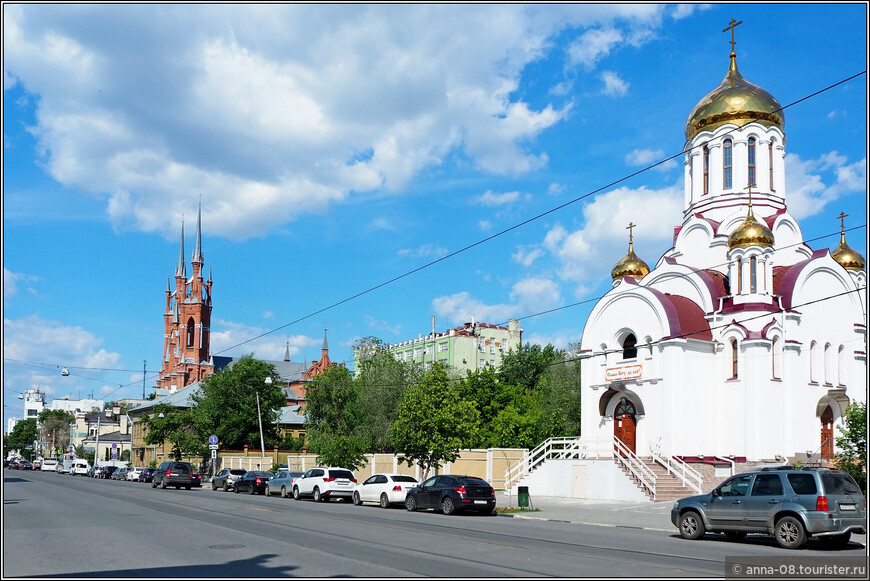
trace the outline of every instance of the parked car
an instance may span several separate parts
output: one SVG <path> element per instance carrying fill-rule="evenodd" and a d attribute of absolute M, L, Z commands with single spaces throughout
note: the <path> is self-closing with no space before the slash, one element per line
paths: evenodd
<path fill-rule="evenodd" d="M 282 499 L 292 495 L 293 484 L 296 479 L 304 474 L 302 471 L 292 471 L 285 469 L 280 469 L 275 477 L 268 482 L 265 492 L 267 496 L 280 493 Z"/>
<path fill-rule="evenodd" d="M 191 474 L 191 478 L 192 486 L 195 487 L 201 487 L 201 476 L 198 472 L 194 472 Z"/>
<path fill-rule="evenodd" d="M 152 488 L 159 486 L 164 489 L 168 486 L 175 486 L 177 490 L 183 487 L 190 491 L 192 484 L 192 477 L 193 469 L 191 464 L 187 462 L 171 461 L 165 461 L 159 465 L 153 476 L 152 483 Z"/>
<path fill-rule="evenodd" d="M 111 479 L 113 474 L 118 470 L 118 467 L 110 465 L 101 467 L 99 473 L 98 478 L 107 479 Z"/>
<path fill-rule="evenodd" d="M 89 461 L 82 459 L 75 460 L 69 474 L 75 475 L 86 476 L 90 468 Z"/>
<path fill-rule="evenodd" d="M 225 468 L 218 473 L 212 480 L 212 489 L 216 490 L 221 487 L 225 492 L 233 488 L 235 481 L 239 478 L 244 475 L 246 471 L 243 469 L 235 469 Z"/>
<path fill-rule="evenodd" d="M 56 471 L 57 465 L 57 460 L 53 458 L 44 459 L 41 467 L 41 471 Z"/>
<path fill-rule="evenodd" d="M 268 482 L 276 475 L 267 471 L 248 471 L 234 483 L 234 492 L 239 493 L 243 491 L 247 492 L 252 495 L 257 493 L 264 494 Z"/>
<path fill-rule="evenodd" d="M 299 500 L 304 497 L 312 497 L 315 502 L 328 501 L 332 498 L 344 498 L 348 499 L 352 498 L 353 489 L 357 481 L 351 471 L 343 468 L 315 467 L 296 479 L 293 486 L 293 498 Z"/>
<path fill-rule="evenodd" d="M 419 483 L 417 479 L 411 476 L 399 474 L 378 473 L 373 475 L 355 487 L 352 498 L 354 504 L 358 506 L 368 502 L 379 503 L 382 508 L 389 508 L 391 504 L 404 504 L 408 491 Z"/>
<path fill-rule="evenodd" d="M 126 481 L 138 481 L 139 477 L 143 468 L 139 467 L 132 467 L 127 470 L 125 477 Z"/>
<path fill-rule="evenodd" d="M 477 477 L 453 475 L 440 475 L 428 479 L 424 483 L 413 488 L 407 492 L 405 502 L 406 510 L 411 511 L 428 508 L 439 510 L 445 515 L 449 515 L 459 511 L 473 511 L 485 514 L 491 514 L 495 508 L 496 504 L 495 492 L 491 485 L 484 480 Z"/>
<path fill-rule="evenodd" d="M 849 541 L 852 533 L 865 534 L 866 512 L 865 500 L 858 485 L 848 473 L 825 469 L 797 469 L 790 466 L 783 466 L 735 475 L 707 494 L 684 498 L 675 502 L 671 511 L 671 521 L 679 530 L 682 537 L 691 540 L 700 539 L 708 532 L 722 532 L 731 540 L 740 541 L 749 533 L 761 533 L 773 535 L 780 546 L 789 549 L 801 548 L 809 536 L 816 536 L 832 546 L 845 546 Z"/>
<path fill-rule="evenodd" d="M 139 476 L 139 482 L 152 482 L 153 476 L 156 469 L 148 467 L 150 468 L 144 468 L 141 472 Z"/>
<path fill-rule="evenodd" d="M 122 481 L 126 480 L 126 475 L 129 469 L 128 467 L 124 466 L 114 471 L 111 477 L 114 480 Z"/>

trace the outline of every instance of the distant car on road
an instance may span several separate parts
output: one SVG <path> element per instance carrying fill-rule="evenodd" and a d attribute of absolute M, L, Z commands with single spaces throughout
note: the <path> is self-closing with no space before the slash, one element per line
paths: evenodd
<path fill-rule="evenodd" d="M 264 494 L 267 484 L 276 475 L 267 471 L 248 471 L 234 483 L 234 492 L 239 493 L 245 491 L 252 495 L 257 493 Z"/>
<path fill-rule="evenodd" d="M 111 474 L 111 479 L 115 480 L 122 481 L 126 480 L 126 475 L 129 469 L 125 466 L 119 468 Z"/>
<path fill-rule="evenodd" d="M 95 472 L 95 477 L 103 479 L 111 479 L 114 472 L 117 471 L 118 467 L 111 465 L 105 466 L 100 467 L 99 472 Z"/>
<path fill-rule="evenodd" d="M 192 486 L 195 487 L 201 487 L 201 476 L 198 472 L 194 472 L 191 474 L 191 478 Z"/>
<path fill-rule="evenodd" d="M 153 475 L 155 471 L 155 468 L 149 468 L 144 468 L 141 472 L 139 476 L 139 482 L 151 482 L 153 478 Z"/>
<path fill-rule="evenodd" d="M 351 471 L 343 468 L 327 467 L 316 467 L 309 470 L 302 476 L 296 479 L 293 486 L 293 498 L 299 500 L 304 497 L 311 496 L 315 502 L 328 501 L 332 498 L 342 498 L 351 499 L 357 480 Z"/>
<path fill-rule="evenodd" d="M 41 467 L 41 471 L 56 471 L 57 465 L 57 460 L 53 458 L 44 459 Z"/>
<path fill-rule="evenodd" d="M 224 468 L 212 480 L 212 489 L 216 490 L 221 487 L 225 492 L 230 490 L 233 487 L 236 480 L 244 475 L 246 471 L 243 469 L 238 469 Z"/>
<path fill-rule="evenodd" d="M 268 482 L 265 493 L 268 496 L 276 494 L 280 494 L 282 498 L 286 498 L 292 495 L 293 485 L 295 480 L 304 474 L 302 471 L 292 471 L 285 469 L 280 469 L 275 477 Z"/>
<path fill-rule="evenodd" d="M 418 480 L 411 476 L 399 474 L 380 473 L 373 475 L 355 487 L 353 493 L 353 503 L 358 506 L 364 503 L 377 503 L 383 508 L 389 508 L 391 504 L 404 504 L 408 491 L 419 484 Z"/>
<path fill-rule="evenodd" d="M 175 486 L 177 490 L 183 487 L 189 490 L 192 486 L 192 473 L 194 472 L 191 464 L 187 462 L 171 461 L 165 461 L 159 465 L 153 476 L 152 483 L 152 488 L 159 486 L 164 489 L 168 486 Z"/>
<path fill-rule="evenodd" d="M 495 509 L 496 501 L 494 490 L 491 485 L 478 477 L 468 476 L 441 475 L 432 477 L 420 485 L 407 492 L 405 504 L 407 510 L 430 509 L 440 510 L 444 515 L 449 515 L 459 511 L 471 511 L 489 514 Z"/>
<path fill-rule="evenodd" d="M 33 464 L 29 461 L 25 460 L 21 460 L 18 464 L 17 468 L 21 470 L 34 470 L 35 468 Z"/>
<path fill-rule="evenodd" d="M 125 477 L 126 481 L 138 481 L 140 475 L 143 469 L 144 468 L 138 467 L 132 467 L 127 470 Z"/>

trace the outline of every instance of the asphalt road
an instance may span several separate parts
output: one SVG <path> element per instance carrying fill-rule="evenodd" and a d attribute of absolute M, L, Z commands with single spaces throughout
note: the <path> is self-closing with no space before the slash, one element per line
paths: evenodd
<path fill-rule="evenodd" d="M 192 491 L 152 488 L 150 484 L 91 479 L 50 473 L 4 470 L 3 497 L 3 577 L 242 577 L 403 577 L 422 576 L 463 578 L 520 576 L 601 577 L 725 577 L 728 558 L 735 556 L 785 558 L 782 548 L 721 542 L 691 542 L 680 539 L 675 532 L 623 529 L 491 516 L 463 515 L 446 516 L 430 512 L 409 513 L 402 508 L 356 507 L 348 502 L 323 503 L 211 491 L 210 485 Z"/>

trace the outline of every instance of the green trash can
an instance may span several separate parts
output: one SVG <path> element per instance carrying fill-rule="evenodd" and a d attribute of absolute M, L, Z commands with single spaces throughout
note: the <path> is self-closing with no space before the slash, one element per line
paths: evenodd
<path fill-rule="evenodd" d="M 529 491 L 527 486 L 518 486 L 518 506 L 521 508 L 529 508 Z"/>

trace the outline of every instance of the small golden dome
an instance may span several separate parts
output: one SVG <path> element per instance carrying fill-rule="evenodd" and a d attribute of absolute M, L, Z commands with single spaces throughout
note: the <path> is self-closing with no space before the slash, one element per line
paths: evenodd
<path fill-rule="evenodd" d="M 738 247 L 758 246 L 763 247 L 769 247 L 774 245 L 774 236 L 771 230 L 762 222 L 758 222 L 754 217 L 752 210 L 751 200 L 750 202 L 746 219 L 729 235 L 728 246 L 729 250 Z"/>
<path fill-rule="evenodd" d="M 685 131 L 687 140 L 691 140 L 701 131 L 714 129 L 727 123 L 732 123 L 740 127 L 752 122 L 760 123 L 766 126 L 775 126 L 782 130 L 784 129 L 784 115 L 781 104 L 767 91 L 745 80 L 739 72 L 736 63 L 736 53 L 732 51 L 730 55 L 730 65 L 726 77 L 718 87 L 699 101 L 692 111 L 687 121 Z"/>
<path fill-rule="evenodd" d="M 650 269 L 647 264 L 634 253 L 633 248 L 633 241 L 631 233 L 630 235 L 629 250 L 625 257 L 620 260 L 612 269 L 611 274 L 613 280 L 621 279 L 626 276 L 631 276 L 637 280 L 641 279 L 649 273 Z M 630 228 L 635 227 L 631 223 Z"/>
<path fill-rule="evenodd" d="M 840 243 L 836 249 L 831 253 L 832 258 L 847 270 L 863 271 L 865 267 L 865 261 L 862 255 L 850 247 L 846 244 L 844 231 L 841 231 L 841 238 Z"/>

